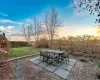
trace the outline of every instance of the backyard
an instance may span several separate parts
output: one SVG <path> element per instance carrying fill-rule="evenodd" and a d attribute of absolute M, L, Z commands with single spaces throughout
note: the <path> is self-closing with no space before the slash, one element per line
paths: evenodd
<path fill-rule="evenodd" d="M 5 0 L 1 0 L 0 3 L 1 7 L 0 8 L 0 80 L 100 80 L 100 24 L 100 0 L 9 0 L 11 1 Z"/>
<path fill-rule="evenodd" d="M 0 68 L 0 73 L 3 73 L 1 74 L 0 75 L 1 76 L 3 77 L 0 77 L 0 80 L 17 80 L 16 76 L 16 69 L 20 69 L 18 70 L 17 71 L 18 71 L 22 72 L 22 76 L 20 72 L 19 76 L 21 76 L 26 80 L 41 80 L 39 79 L 44 80 L 44 79 L 47 80 L 66 80 L 65 78 L 67 77 L 68 80 L 99 80 L 96 76 L 98 72 L 98 68 L 97 67 L 100 63 L 98 63 L 100 59 L 93 59 L 91 56 L 91 58 L 87 56 L 88 57 L 80 56 L 78 55 L 82 53 L 69 54 L 70 60 L 71 60 L 70 63 L 65 66 L 59 66 L 56 68 L 61 69 L 59 68 L 63 69 L 63 68 L 68 70 L 67 73 L 61 70 L 59 71 L 61 72 L 57 71 L 59 72 L 57 73 L 53 72 L 54 69 L 56 69 L 55 66 L 50 65 L 50 68 L 48 64 L 47 65 L 43 62 L 44 63 L 39 62 L 41 63 L 37 62 L 37 61 L 39 57 L 40 51 L 43 49 L 48 49 L 46 48 L 41 48 L 25 47 L 19 47 L 17 48 L 11 48 L 9 54 L 9 59 L 14 59 L 9 62 L 3 64 L 4 66 Z M 71 63 L 74 61 L 75 61 L 75 64 Z M 23 56 L 27 56 L 25 57 L 23 59 Z M 16 65 L 19 65 L 17 68 Z M 15 62 L 19 61 L 18 62 L 18 63 Z M 6 77 L 3 76 L 6 75 Z M 60 73 L 61 73 L 62 74 L 58 74 Z M 72 65 L 72 69 L 71 67 Z M 9 66 L 9 70 L 8 68 Z M 35 55 L 32 55 L 33 54 Z M 31 56 L 28 56 L 29 55 Z"/>

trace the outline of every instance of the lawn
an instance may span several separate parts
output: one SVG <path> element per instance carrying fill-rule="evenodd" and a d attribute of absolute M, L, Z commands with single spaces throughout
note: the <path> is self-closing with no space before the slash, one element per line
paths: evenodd
<path fill-rule="evenodd" d="M 21 47 L 19 48 L 11 48 L 10 53 L 9 51 L 9 56 L 10 58 L 14 58 L 23 56 L 33 54 L 39 53 L 42 48 L 35 48 L 25 47 Z"/>

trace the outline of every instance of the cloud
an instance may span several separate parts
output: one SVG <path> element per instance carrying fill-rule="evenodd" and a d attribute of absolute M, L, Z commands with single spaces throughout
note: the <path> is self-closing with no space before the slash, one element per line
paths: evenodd
<path fill-rule="evenodd" d="M 4 26 L 0 26 L 0 30 L 6 31 L 4 30 L 6 30 Z"/>
<path fill-rule="evenodd" d="M 33 20 L 29 19 L 25 19 L 25 22 L 31 22 Z"/>
<path fill-rule="evenodd" d="M 18 24 L 23 24 L 23 23 L 10 20 L 11 19 L 0 19 L 0 23 L 7 23 Z"/>
<path fill-rule="evenodd" d="M 9 30 L 11 30 L 15 27 L 13 26 L 12 26 L 5 27 Z"/>
<path fill-rule="evenodd" d="M 99 35 L 100 33 L 100 25 L 96 26 L 95 25 L 96 31 Z"/>
<path fill-rule="evenodd" d="M 4 16 L 8 16 L 9 15 L 1 12 L 0 11 L 0 15 Z"/>
<path fill-rule="evenodd" d="M 0 31 L 2 31 L 6 33 L 11 33 L 14 28 L 14 26 L 0 26 Z"/>

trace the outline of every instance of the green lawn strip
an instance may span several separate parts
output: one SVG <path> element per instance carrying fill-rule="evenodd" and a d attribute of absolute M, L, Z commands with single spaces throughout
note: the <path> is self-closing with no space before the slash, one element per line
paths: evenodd
<path fill-rule="evenodd" d="M 35 53 L 41 52 L 39 51 L 43 48 L 35 48 L 25 47 L 22 47 L 18 48 L 11 48 L 10 53 L 9 51 L 9 56 L 10 58 L 14 58 L 23 56 L 33 54 L 37 54 Z"/>

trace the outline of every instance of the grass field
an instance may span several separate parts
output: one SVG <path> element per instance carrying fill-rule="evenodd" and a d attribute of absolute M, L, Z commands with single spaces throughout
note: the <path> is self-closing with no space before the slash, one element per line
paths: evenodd
<path fill-rule="evenodd" d="M 9 55 L 10 58 L 14 58 L 23 56 L 33 54 L 39 53 L 42 48 L 34 48 L 26 47 L 22 47 L 20 48 L 11 48 Z"/>

